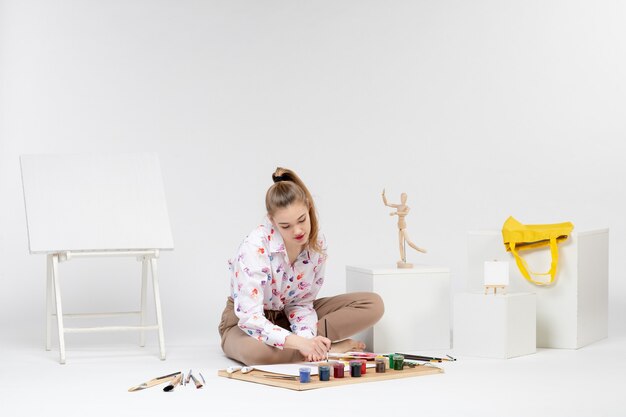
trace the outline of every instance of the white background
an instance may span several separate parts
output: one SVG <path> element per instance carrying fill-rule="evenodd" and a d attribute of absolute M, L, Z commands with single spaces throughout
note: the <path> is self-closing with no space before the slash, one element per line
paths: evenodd
<path fill-rule="evenodd" d="M 345 265 L 396 263 L 396 224 L 379 197 L 384 187 L 393 203 L 406 191 L 409 197 L 408 232 L 417 245 L 428 249 L 426 256 L 409 251 L 409 261 L 452 268 L 453 291 L 464 289 L 467 266 L 466 230 L 499 229 L 509 214 L 526 223 L 573 222 L 579 230 L 610 226 L 610 336 L 626 335 L 626 283 L 622 270 L 622 255 L 626 249 L 626 203 L 623 190 L 626 149 L 626 4 L 619 1 L 485 1 L 110 1 L 0 1 L 0 340 L 43 346 L 45 261 L 42 255 L 29 255 L 18 156 L 31 153 L 83 153 L 156 151 L 160 158 L 176 250 L 161 254 L 160 275 L 167 344 L 218 343 L 217 324 L 230 286 L 226 261 L 264 214 L 264 195 L 276 166 L 287 166 L 299 173 L 314 195 L 331 254 L 322 296 L 345 291 Z M 129 260 L 119 262 L 76 260 L 61 266 L 65 311 L 132 309 L 139 304 L 139 264 Z M 68 347 L 97 337 L 76 335 Z"/>

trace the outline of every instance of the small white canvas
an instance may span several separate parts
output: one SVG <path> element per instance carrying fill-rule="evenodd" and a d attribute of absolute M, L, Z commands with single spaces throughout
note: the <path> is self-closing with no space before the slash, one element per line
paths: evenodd
<path fill-rule="evenodd" d="M 129 153 L 125 154 L 22 155 L 21 160 L 22 177 L 29 239 L 30 253 L 51 253 L 70 250 L 77 251 L 150 249 L 174 249 L 158 156 L 154 153 Z"/>
<path fill-rule="evenodd" d="M 509 285 L 509 263 L 501 261 L 485 261 L 484 264 L 484 285 L 497 286 L 505 286 Z"/>

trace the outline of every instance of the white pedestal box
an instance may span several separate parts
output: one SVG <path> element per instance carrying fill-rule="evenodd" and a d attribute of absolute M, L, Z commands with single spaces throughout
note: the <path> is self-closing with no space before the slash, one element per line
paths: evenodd
<path fill-rule="evenodd" d="M 367 291 L 374 292 L 381 296 L 385 304 L 385 312 L 381 320 L 370 329 L 355 336 L 366 343 L 368 350 L 378 352 L 395 352 L 450 348 L 450 272 L 448 268 L 415 265 L 412 269 L 399 269 L 392 267 L 366 267 L 346 266 L 347 280 L 346 284 L 347 292 Z"/>
<path fill-rule="evenodd" d="M 507 292 L 531 292 L 537 294 L 537 347 L 554 348 L 579 348 L 608 336 L 608 265 L 609 229 L 585 231 L 575 231 L 569 238 L 558 245 L 559 260 L 555 284 L 548 286 L 537 286 L 527 281 L 519 271 L 513 256 L 505 251 L 500 231 L 469 232 L 468 237 L 468 274 L 467 291 L 479 291 L 483 284 L 483 262 L 489 260 L 510 261 L 510 281 Z M 537 250 L 521 251 L 520 253 L 527 262 L 531 271 L 544 272 L 549 271 L 551 259 L 549 248 Z"/>
<path fill-rule="evenodd" d="M 531 354 L 536 352 L 536 295 L 529 293 L 520 293 L 501 295 L 496 295 L 480 293 L 461 293 L 454 296 L 453 326 L 453 345 L 455 355 L 506 359 L 519 356 Z"/>

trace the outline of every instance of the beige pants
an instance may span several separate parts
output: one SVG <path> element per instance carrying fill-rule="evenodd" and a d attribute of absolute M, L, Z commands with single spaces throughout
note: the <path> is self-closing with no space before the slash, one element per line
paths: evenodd
<path fill-rule="evenodd" d="M 374 325 L 383 316 L 384 308 L 382 299 L 376 293 L 362 292 L 357 292 L 319 299 L 314 301 L 313 306 L 318 316 L 318 335 L 322 335 L 334 341 L 338 341 L 349 337 Z M 292 349 L 281 349 L 270 346 L 244 333 L 238 326 L 238 318 L 234 312 L 234 306 L 232 298 L 228 298 L 219 327 L 222 349 L 228 357 L 247 365 L 299 362 L 303 360 L 303 356 L 299 351 Z M 289 330 L 290 323 L 287 318 L 282 312 L 266 312 L 266 317 L 275 324 Z M 325 335 L 325 321 L 329 333 Z"/>

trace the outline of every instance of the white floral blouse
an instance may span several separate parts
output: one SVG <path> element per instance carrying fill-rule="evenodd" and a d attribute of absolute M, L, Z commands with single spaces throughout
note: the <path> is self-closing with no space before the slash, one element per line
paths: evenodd
<path fill-rule="evenodd" d="M 231 274 L 231 294 L 234 301 L 235 313 L 239 319 L 238 325 L 247 334 L 269 345 L 282 349 L 287 336 L 293 333 L 308 338 L 316 337 L 317 332 L 317 314 L 313 307 L 313 303 L 324 281 L 326 253 L 326 243 L 323 236 L 318 236 L 323 254 L 306 249 L 300 253 L 293 263 L 289 264 L 287 252 L 281 235 L 274 227 L 267 216 L 264 222 L 251 232 L 242 243 L 235 258 L 228 261 Z M 264 310 L 283 310 L 291 325 L 290 332 L 274 324 L 265 317 Z"/>

